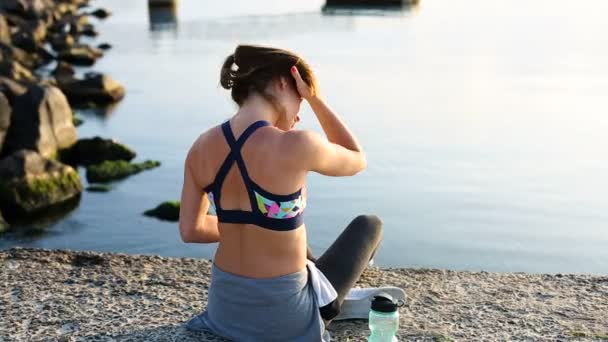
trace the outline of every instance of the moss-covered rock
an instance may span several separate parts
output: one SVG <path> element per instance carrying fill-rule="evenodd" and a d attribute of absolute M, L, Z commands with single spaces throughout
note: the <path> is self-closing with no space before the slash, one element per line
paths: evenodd
<path fill-rule="evenodd" d="M 151 161 L 149 160 L 142 163 L 132 163 L 122 160 L 118 160 L 116 161 L 105 161 L 99 164 L 91 165 L 87 167 L 86 175 L 88 182 L 106 182 L 121 179 L 148 169 L 151 169 L 160 166 L 161 163 L 157 161 Z"/>
<path fill-rule="evenodd" d="M 34 151 L 21 150 L 0 161 L 0 207 L 4 213 L 9 213 L 17 217 L 31 215 L 68 200 L 80 194 L 82 190 L 82 186 L 78 172 L 71 167 L 50 159 L 46 159 Z"/>
<path fill-rule="evenodd" d="M 180 201 L 167 201 L 158 205 L 156 208 L 145 211 L 143 215 L 153 217 L 160 219 L 160 220 L 171 221 L 175 222 L 179 220 L 180 205 Z"/>
<path fill-rule="evenodd" d="M 89 186 L 85 189 L 89 192 L 108 192 L 112 189 L 110 186 L 103 184 L 94 184 Z"/>
<path fill-rule="evenodd" d="M 60 158 L 62 161 L 71 165 L 80 165 L 87 166 L 95 164 L 99 164 L 105 161 L 112 161 L 119 160 L 130 161 L 137 155 L 134 151 L 125 145 L 118 142 L 112 139 L 104 139 L 100 137 L 80 139 L 69 148 L 61 151 L 60 154 Z"/>

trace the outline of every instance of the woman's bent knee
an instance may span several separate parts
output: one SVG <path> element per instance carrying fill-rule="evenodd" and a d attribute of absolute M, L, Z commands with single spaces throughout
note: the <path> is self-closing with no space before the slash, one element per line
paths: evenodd
<path fill-rule="evenodd" d="M 357 227 L 358 230 L 364 230 L 365 235 L 367 235 L 371 238 L 380 238 L 382 234 L 382 220 L 378 216 L 374 215 L 360 215 L 355 218 L 351 224 Z"/>

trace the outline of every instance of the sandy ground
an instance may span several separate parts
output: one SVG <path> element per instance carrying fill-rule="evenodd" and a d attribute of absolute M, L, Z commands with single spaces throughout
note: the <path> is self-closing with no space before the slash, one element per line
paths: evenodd
<path fill-rule="evenodd" d="M 205 308 L 211 264 L 209 260 L 54 250 L 16 248 L 0 252 L 0 342 L 15 341 L 222 341 L 210 334 L 189 332 L 182 324 Z M 359 286 L 395 285 L 404 288 L 409 297 L 406 305 L 401 309 L 399 340 L 440 341 L 587 340 L 608 341 L 608 276 L 566 275 L 541 275 L 513 273 L 459 272 L 423 269 L 386 269 L 370 268 L 362 277 Z M 329 329 L 334 341 L 365 341 L 368 333 L 367 321 L 333 322 Z"/>

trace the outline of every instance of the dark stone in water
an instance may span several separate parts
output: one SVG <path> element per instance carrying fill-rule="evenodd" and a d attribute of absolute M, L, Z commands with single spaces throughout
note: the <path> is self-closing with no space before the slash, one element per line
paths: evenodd
<path fill-rule="evenodd" d="M 73 123 L 75 127 L 77 127 L 83 124 L 84 122 L 84 120 L 78 116 L 74 116 L 73 119 Z"/>
<path fill-rule="evenodd" d="M 62 161 L 71 165 L 80 165 L 87 166 L 101 163 L 105 161 L 114 161 L 119 160 L 130 161 L 136 157 L 136 153 L 124 144 L 112 139 L 104 139 L 100 137 L 96 137 L 92 138 L 88 138 L 80 139 L 73 145 L 69 148 L 61 151 L 60 158 Z"/>
<path fill-rule="evenodd" d="M 3 212 L 16 216 L 27 216 L 68 200 L 80 194 L 82 188 L 78 172 L 71 167 L 43 157 L 34 151 L 21 150 L 0 161 L 0 208 Z"/>
<path fill-rule="evenodd" d="M 142 163 L 132 163 L 122 160 L 116 161 L 105 161 L 99 164 L 91 165 L 87 167 L 86 173 L 87 181 L 91 183 L 96 182 L 104 183 L 109 181 L 122 179 L 137 173 L 160 166 L 161 163 L 157 161 L 146 161 Z"/>
<path fill-rule="evenodd" d="M 111 14 L 111 12 L 105 9 L 101 8 L 91 12 L 90 15 L 96 17 L 100 19 L 104 19 L 110 16 Z"/>
<path fill-rule="evenodd" d="M 168 201 L 160 204 L 155 208 L 145 211 L 144 214 L 145 216 L 154 217 L 162 220 L 175 222 L 179 220 L 180 205 L 180 201 Z"/>
<path fill-rule="evenodd" d="M 84 66 L 92 66 L 99 58 L 103 56 L 103 52 L 101 50 L 93 48 L 87 45 L 81 44 L 77 44 L 60 52 L 57 59 L 71 63 L 75 65 Z"/>
<path fill-rule="evenodd" d="M 108 192 L 112 189 L 110 186 L 103 184 L 93 184 L 86 188 L 87 191 L 90 192 Z"/>
<path fill-rule="evenodd" d="M 58 85 L 61 90 L 65 93 L 70 103 L 76 106 L 80 106 L 94 104 L 98 106 L 105 106 L 119 101 L 123 99 L 125 95 L 125 88 L 118 82 L 106 75 L 95 73 L 87 73 L 84 79 L 78 79 L 71 77 L 57 77 Z"/>
<path fill-rule="evenodd" d="M 73 116 L 72 111 L 67 100 L 61 91 L 55 87 L 34 85 L 30 87 L 26 93 L 16 98 L 13 108 L 11 119 L 11 124 L 8 130 L 3 150 L 4 154 L 23 149 L 33 150 L 48 158 L 55 156 L 58 149 L 66 149 L 76 142 L 76 130 L 73 124 Z"/>
<path fill-rule="evenodd" d="M 338 6 L 339 7 L 370 7 L 375 8 L 384 7 L 409 6 L 418 4 L 419 0 L 327 0 L 325 6 L 330 7 Z"/>
<path fill-rule="evenodd" d="M 98 45 L 98 48 L 102 50 L 108 50 L 112 48 L 112 45 L 108 43 L 102 43 Z"/>

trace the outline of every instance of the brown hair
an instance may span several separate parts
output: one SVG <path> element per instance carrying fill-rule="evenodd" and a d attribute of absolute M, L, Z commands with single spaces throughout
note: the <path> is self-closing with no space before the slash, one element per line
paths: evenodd
<path fill-rule="evenodd" d="M 231 89 L 231 97 L 240 107 L 251 93 L 256 92 L 276 106 L 276 101 L 271 95 L 266 93 L 265 90 L 270 82 L 282 76 L 286 78 L 296 92 L 296 84 L 290 70 L 292 66 L 296 66 L 302 78 L 311 88 L 314 94 L 316 90 L 316 81 L 311 68 L 301 57 L 290 51 L 282 49 L 253 45 L 238 45 L 233 54 L 227 57 L 221 70 L 220 83 L 224 89 Z"/>

